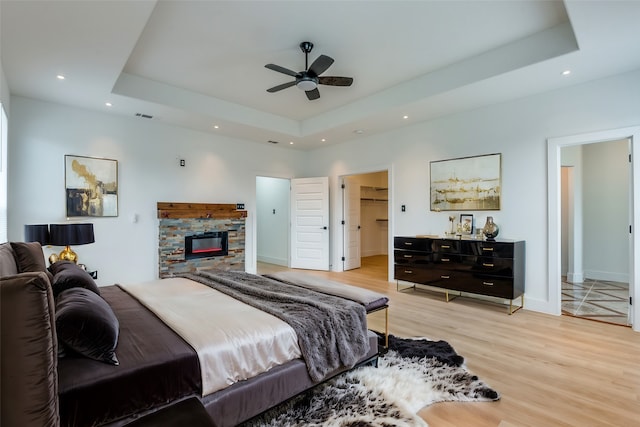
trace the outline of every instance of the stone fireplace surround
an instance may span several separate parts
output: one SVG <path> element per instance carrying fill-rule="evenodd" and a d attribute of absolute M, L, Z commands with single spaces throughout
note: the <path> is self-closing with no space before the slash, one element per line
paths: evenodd
<path fill-rule="evenodd" d="M 214 268 L 245 271 L 245 227 L 247 212 L 243 210 L 238 210 L 235 204 L 218 204 L 158 202 L 157 207 L 159 222 L 159 238 L 158 242 L 159 260 L 159 277 L 164 278 L 176 273 L 194 272 L 203 269 Z M 228 231 L 228 255 L 206 258 L 185 259 L 185 247 L 184 242 L 186 236 L 201 234 L 213 231 Z"/>

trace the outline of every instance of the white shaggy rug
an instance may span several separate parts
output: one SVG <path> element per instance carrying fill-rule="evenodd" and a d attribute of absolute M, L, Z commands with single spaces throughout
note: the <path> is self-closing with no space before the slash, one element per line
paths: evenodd
<path fill-rule="evenodd" d="M 258 418 L 245 423 L 244 427 L 271 426 L 306 427 L 310 426 L 347 427 L 411 427 L 428 425 L 416 413 L 422 408 L 435 402 L 452 401 L 491 401 L 500 399 L 498 393 L 467 371 L 460 356 L 444 341 L 404 339 L 390 336 L 389 351 L 379 358 L 378 367 L 362 367 L 339 376 L 303 395 L 264 414 Z"/>

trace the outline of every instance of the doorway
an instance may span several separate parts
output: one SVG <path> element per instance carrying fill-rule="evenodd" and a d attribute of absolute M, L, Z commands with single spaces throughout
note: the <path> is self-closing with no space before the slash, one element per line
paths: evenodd
<path fill-rule="evenodd" d="M 288 267 L 289 263 L 290 197 L 290 180 L 285 178 L 260 177 L 256 178 L 256 236 L 257 241 L 256 248 L 256 262 Z"/>
<path fill-rule="evenodd" d="M 629 302 L 630 307 L 629 323 L 635 331 L 640 331 L 640 323 L 635 320 L 640 318 L 640 304 L 633 303 L 640 298 L 640 287 L 636 285 L 640 277 L 640 258 L 635 254 L 640 254 L 640 236 L 635 232 L 635 225 L 640 224 L 640 197 L 636 197 L 640 184 L 640 169 L 634 166 L 633 158 L 635 153 L 640 152 L 640 127 L 637 126 L 563 137 L 553 138 L 548 139 L 547 161 L 548 165 L 548 265 L 548 295 L 547 302 L 544 306 L 551 313 L 560 315 L 562 311 L 561 292 L 562 294 L 561 241 L 562 228 L 561 221 L 561 163 L 562 148 L 609 141 L 628 140 L 631 148 L 628 157 L 630 164 L 630 173 L 629 202 L 630 210 L 626 226 L 628 231 L 627 244 L 629 248 Z M 600 246 L 601 253 L 610 249 L 606 246 Z"/>
<path fill-rule="evenodd" d="M 342 176 L 343 204 L 343 270 L 365 269 L 378 277 L 387 279 L 388 275 L 389 217 L 389 199 L 388 170 Z"/>
<path fill-rule="evenodd" d="M 630 164 L 628 159 L 631 142 L 627 139 L 563 147 L 561 151 L 561 236 L 562 314 L 582 318 L 627 326 L 629 322 L 629 288 L 630 254 L 628 226 L 630 218 Z"/>

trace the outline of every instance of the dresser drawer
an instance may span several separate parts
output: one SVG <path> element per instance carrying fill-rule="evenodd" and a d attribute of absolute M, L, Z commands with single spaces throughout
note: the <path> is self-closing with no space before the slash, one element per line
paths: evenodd
<path fill-rule="evenodd" d="M 510 258 L 514 258 L 514 245 L 511 243 L 494 242 L 480 241 L 464 241 L 462 247 L 462 253 L 466 254 L 483 256 L 487 257 Z"/>
<path fill-rule="evenodd" d="M 421 284 L 427 284 L 440 279 L 439 271 L 431 268 L 423 267 L 396 265 L 394 267 L 394 276 L 395 280 L 399 280 Z"/>
<path fill-rule="evenodd" d="M 515 295 L 514 290 L 513 280 L 509 278 L 486 275 L 479 275 L 473 274 L 465 283 L 466 292 L 474 293 L 508 299 L 515 299 L 520 295 Z"/>
<path fill-rule="evenodd" d="M 461 253 L 462 241 L 456 240 L 432 240 L 432 248 L 433 252 L 442 253 L 454 253 L 456 254 Z"/>
<path fill-rule="evenodd" d="M 514 276 L 513 259 L 505 258 L 495 258 L 480 256 L 478 257 L 474 257 L 476 261 L 472 267 L 472 271 L 482 274 L 486 274 L 510 278 Z"/>
<path fill-rule="evenodd" d="M 464 266 L 464 257 L 460 255 L 456 254 L 444 253 L 432 253 L 432 262 L 436 268 L 451 270 L 466 269 L 471 269 L 471 266 Z"/>
<path fill-rule="evenodd" d="M 431 252 L 431 240 L 426 238 L 406 237 L 394 237 L 394 248 L 399 249 L 417 251 Z"/>
<path fill-rule="evenodd" d="M 394 263 L 398 265 L 426 265 L 431 263 L 431 255 L 423 252 L 410 251 L 402 250 L 394 250 Z"/>
<path fill-rule="evenodd" d="M 513 299 L 518 296 L 513 296 L 513 281 L 506 278 L 491 276 L 473 275 L 465 272 L 455 271 L 451 271 L 449 274 L 443 273 L 437 285 L 438 286 L 451 290 L 504 298 L 509 299 Z"/>

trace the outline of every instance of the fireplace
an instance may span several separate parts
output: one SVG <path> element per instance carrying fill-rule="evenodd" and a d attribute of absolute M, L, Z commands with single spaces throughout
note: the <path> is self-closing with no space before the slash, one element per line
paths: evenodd
<path fill-rule="evenodd" d="M 208 258 L 213 257 L 226 256 L 228 253 L 228 231 L 215 231 L 189 236 L 185 236 L 185 259 Z"/>

